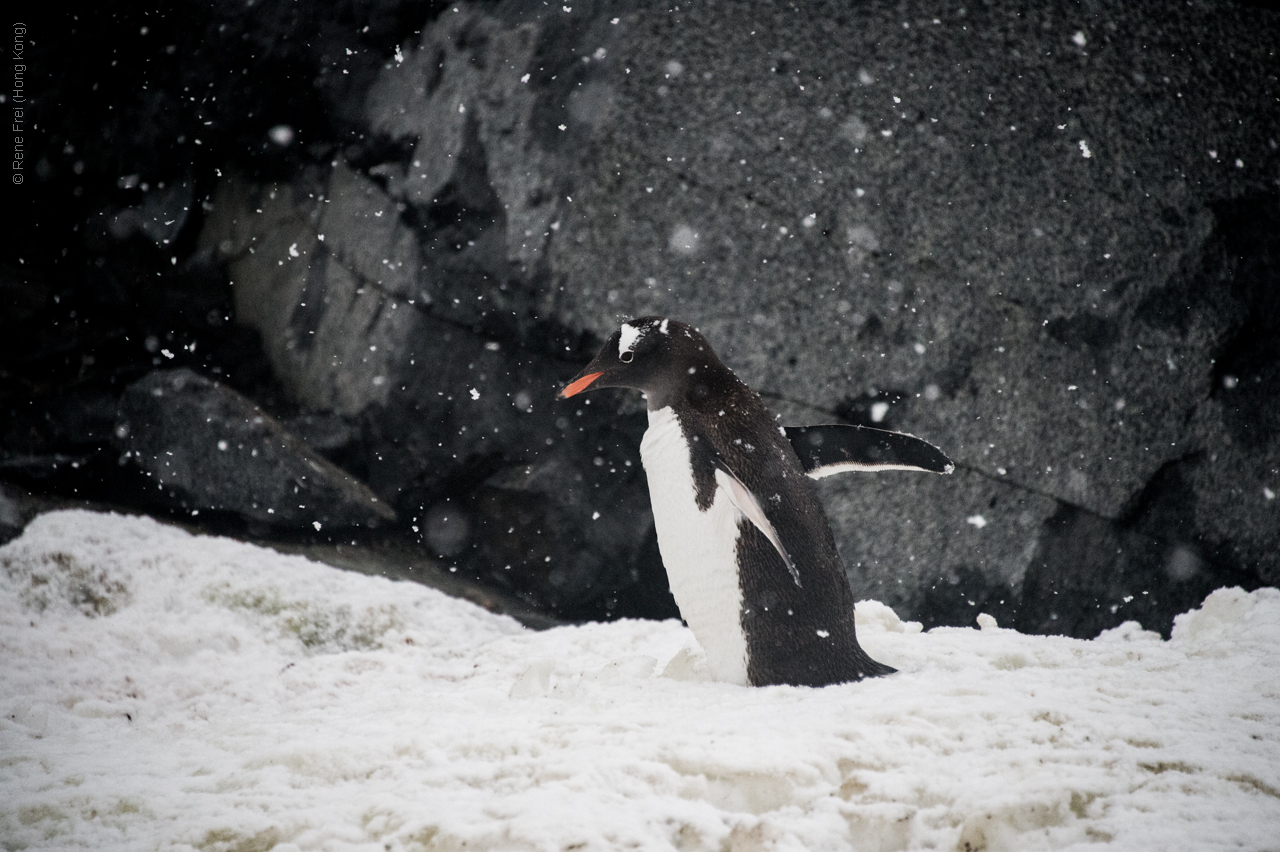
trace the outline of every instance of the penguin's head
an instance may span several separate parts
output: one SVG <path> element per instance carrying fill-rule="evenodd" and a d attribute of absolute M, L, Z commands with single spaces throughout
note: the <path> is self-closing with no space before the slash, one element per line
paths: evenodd
<path fill-rule="evenodd" d="M 649 316 L 624 322 L 611 336 L 596 356 L 559 394 L 559 398 L 569 398 L 588 389 L 618 387 L 638 389 L 646 395 L 652 408 L 661 407 L 678 394 L 700 370 L 721 364 L 703 336 L 687 324 L 663 317 Z"/>

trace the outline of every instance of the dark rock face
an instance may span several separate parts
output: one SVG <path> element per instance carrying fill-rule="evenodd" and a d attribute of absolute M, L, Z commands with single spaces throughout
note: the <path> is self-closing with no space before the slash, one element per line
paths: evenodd
<path fill-rule="evenodd" d="M 855 590 L 930 624 L 969 624 L 980 610 L 1022 630 L 1090 635 L 1130 617 L 1160 631 L 1214 586 L 1280 583 L 1280 126 L 1276 12 L 1247 6 L 1089 9 L 1070 4 L 939 9 L 908 4 L 701 4 L 681 9 L 621 3 L 431 5 L 318 4 L 309 17 L 267 9 L 201 11 L 189 37 L 231 52 L 191 47 L 171 86 L 152 78 L 152 97 L 100 119 L 121 140 L 118 168 L 91 153 L 92 115 L 45 120 L 69 154 L 48 156 L 50 186 L 70 187 L 82 159 L 83 286 L 50 299 L 67 261 L 36 274 L 5 267 L 17 324 L 60 322 L 34 349 L 15 348 L 23 389 L 11 392 L 0 475 L 68 491 L 69 469 L 108 472 L 112 404 L 125 385 L 162 363 L 221 374 L 396 509 L 404 532 L 463 572 L 569 618 L 670 614 L 636 449 L 645 423 L 635 400 L 624 396 L 556 403 L 554 393 L 623 318 L 664 313 L 698 325 L 724 359 L 790 423 L 854 422 L 912 432 L 938 445 L 958 464 L 951 478 L 895 473 L 823 479 L 820 486 Z M 263 78 L 230 109 L 225 70 L 244 68 Z M 153 136 L 120 122 L 154 115 Z"/>
<path fill-rule="evenodd" d="M 697 322 L 750 383 L 773 395 L 851 417 L 887 401 L 883 425 L 910 431 L 942 445 L 984 488 L 898 479 L 891 485 L 844 479 L 829 485 L 834 514 L 869 490 L 944 496 L 911 512 L 915 524 L 938 524 L 940 534 L 910 563 L 907 540 L 886 548 L 883 534 L 897 524 L 871 508 L 855 513 L 863 533 L 844 538 L 846 559 L 865 566 L 854 582 L 869 594 L 913 575 L 916 562 L 945 579 L 969 571 L 1018 590 L 1036 552 L 1056 534 L 1046 523 L 1063 506 L 1089 513 L 1117 531 L 1138 524 L 1156 552 L 1183 547 L 1200 555 L 1200 570 L 1223 582 L 1243 571 L 1266 583 L 1280 578 L 1276 517 L 1277 443 L 1263 436 L 1243 452 L 1220 405 L 1243 396 L 1220 366 L 1239 340 L 1269 339 L 1246 329 L 1262 294 L 1248 280 L 1276 281 L 1275 236 L 1255 238 L 1276 215 L 1277 119 L 1260 117 L 1256 105 L 1276 89 L 1252 11 L 1228 26 L 1241 50 L 1230 59 L 1190 37 L 1210 20 L 1191 10 L 1153 17 L 1141 10 L 1096 19 L 1062 8 L 1025 15 L 995 5 L 934 21 L 888 5 L 814 15 L 762 5 L 737 16 L 740 30 L 706 7 L 636 19 L 626 57 L 635 64 L 618 86 L 618 122 L 600 142 L 591 164 L 614 172 L 574 194 L 585 214 L 570 217 L 551 261 L 566 270 L 555 308 L 572 323 L 605 329 L 615 314 L 674 313 Z M 1146 523 L 1135 503 L 1164 465 L 1191 464 L 1201 484 L 1183 498 L 1187 523 Z M 988 553 L 1006 554 L 1005 528 L 1024 541 L 1015 567 L 993 573 Z M 1274 358 L 1249 356 L 1251 388 L 1259 386 Z M 994 500 L 1000 482 L 1023 494 L 1022 500 Z M 1225 492 L 1238 495 L 1233 511 L 1217 512 Z M 918 577 L 907 596 L 917 602 L 928 577 Z M 1145 574 L 1119 582 L 1137 595 Z M 707 40 L 704 33 L 727 26 L 734 34 Z"/>
<path fill-rule="evenodd" d="M 365 486 L 322 457 L 310 451 L 305 444 L 257 406 L 233 390 L 186 369 L 156 371 L 128 387 L 121 398 L 115 437 L 128 459 L 141 468 L 167 498 L 185 510 L 230 512 L 249 520 L 287 527 L 375 526 L 396 520 L 394 511 Z"/>

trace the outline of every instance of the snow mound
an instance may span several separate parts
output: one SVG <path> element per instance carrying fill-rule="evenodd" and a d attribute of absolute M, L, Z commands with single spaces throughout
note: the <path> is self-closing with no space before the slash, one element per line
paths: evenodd
<path fill-rule="evenodd" d="M 5 849 L 309 850 L 564 849 L 1216 849 L 1273 849 L 1280 826 L 1280 591 L 1223 589 L 1178 619 L 1171 642 L 1128 622 L 1092 641 L 1021 635 L 984 618 L 981 629 L 921 629 L 876 601 L 858 604 L 860 635 L 870 654 L 902 670 L 890 678 L 828 688 L 743 688 L 710 681 L 692 635 L 676 622 L 621 622 L 535 631 L 424 587 L 353 574 L 229 540 L 195 536 L 140 518 L 62 511 L 43 516 L 0 552 L 0 832 Z"/>
<path fill-rule="evenodd" d="M 1208 596 L 1199 609 L 1175 617 L 1171 641 L 1189 652 L 1223 656 L 1231 649 L 1243 645 L 1254 646 L 1259 652 L 1280 647 L 1280 590 L 1265 587 L 1249 594 L 1237 587 L 1219 589 Z"/>

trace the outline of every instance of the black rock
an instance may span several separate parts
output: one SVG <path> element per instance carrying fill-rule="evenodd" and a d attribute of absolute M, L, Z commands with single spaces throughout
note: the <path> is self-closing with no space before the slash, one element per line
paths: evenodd
<path fill-rule="evenodd" d="M 22 489 L 0 483 L 0 544 L 6 543 L 19 535 L 30 521 L 41 512 L 61 507 L 53 501 L 36 497 Z"/>

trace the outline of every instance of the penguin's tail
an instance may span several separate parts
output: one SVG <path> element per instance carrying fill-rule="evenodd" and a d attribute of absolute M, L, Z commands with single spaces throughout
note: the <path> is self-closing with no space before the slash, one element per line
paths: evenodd
<path fill-rule="evenodd" d="M 899 670 L 874 660 L 864 654 L 857 665 L 858 675 L 857 680 L 861 680 L 866 678 L 883 676 L 895 673 Z"/>
<path fill-rule="evenodd" d="M 885 665 L 867 655 L 867 651 L 863 651 L 863 646 L 858 645 L 858 640 L 854 640 L 854 648 L 852 652 L 850 663 L 855 675 L 849 681 L 862 681 L 866 678 L 877 678 L 887 674 L 892 674 L 898 671 L 890 665 Z"/>

